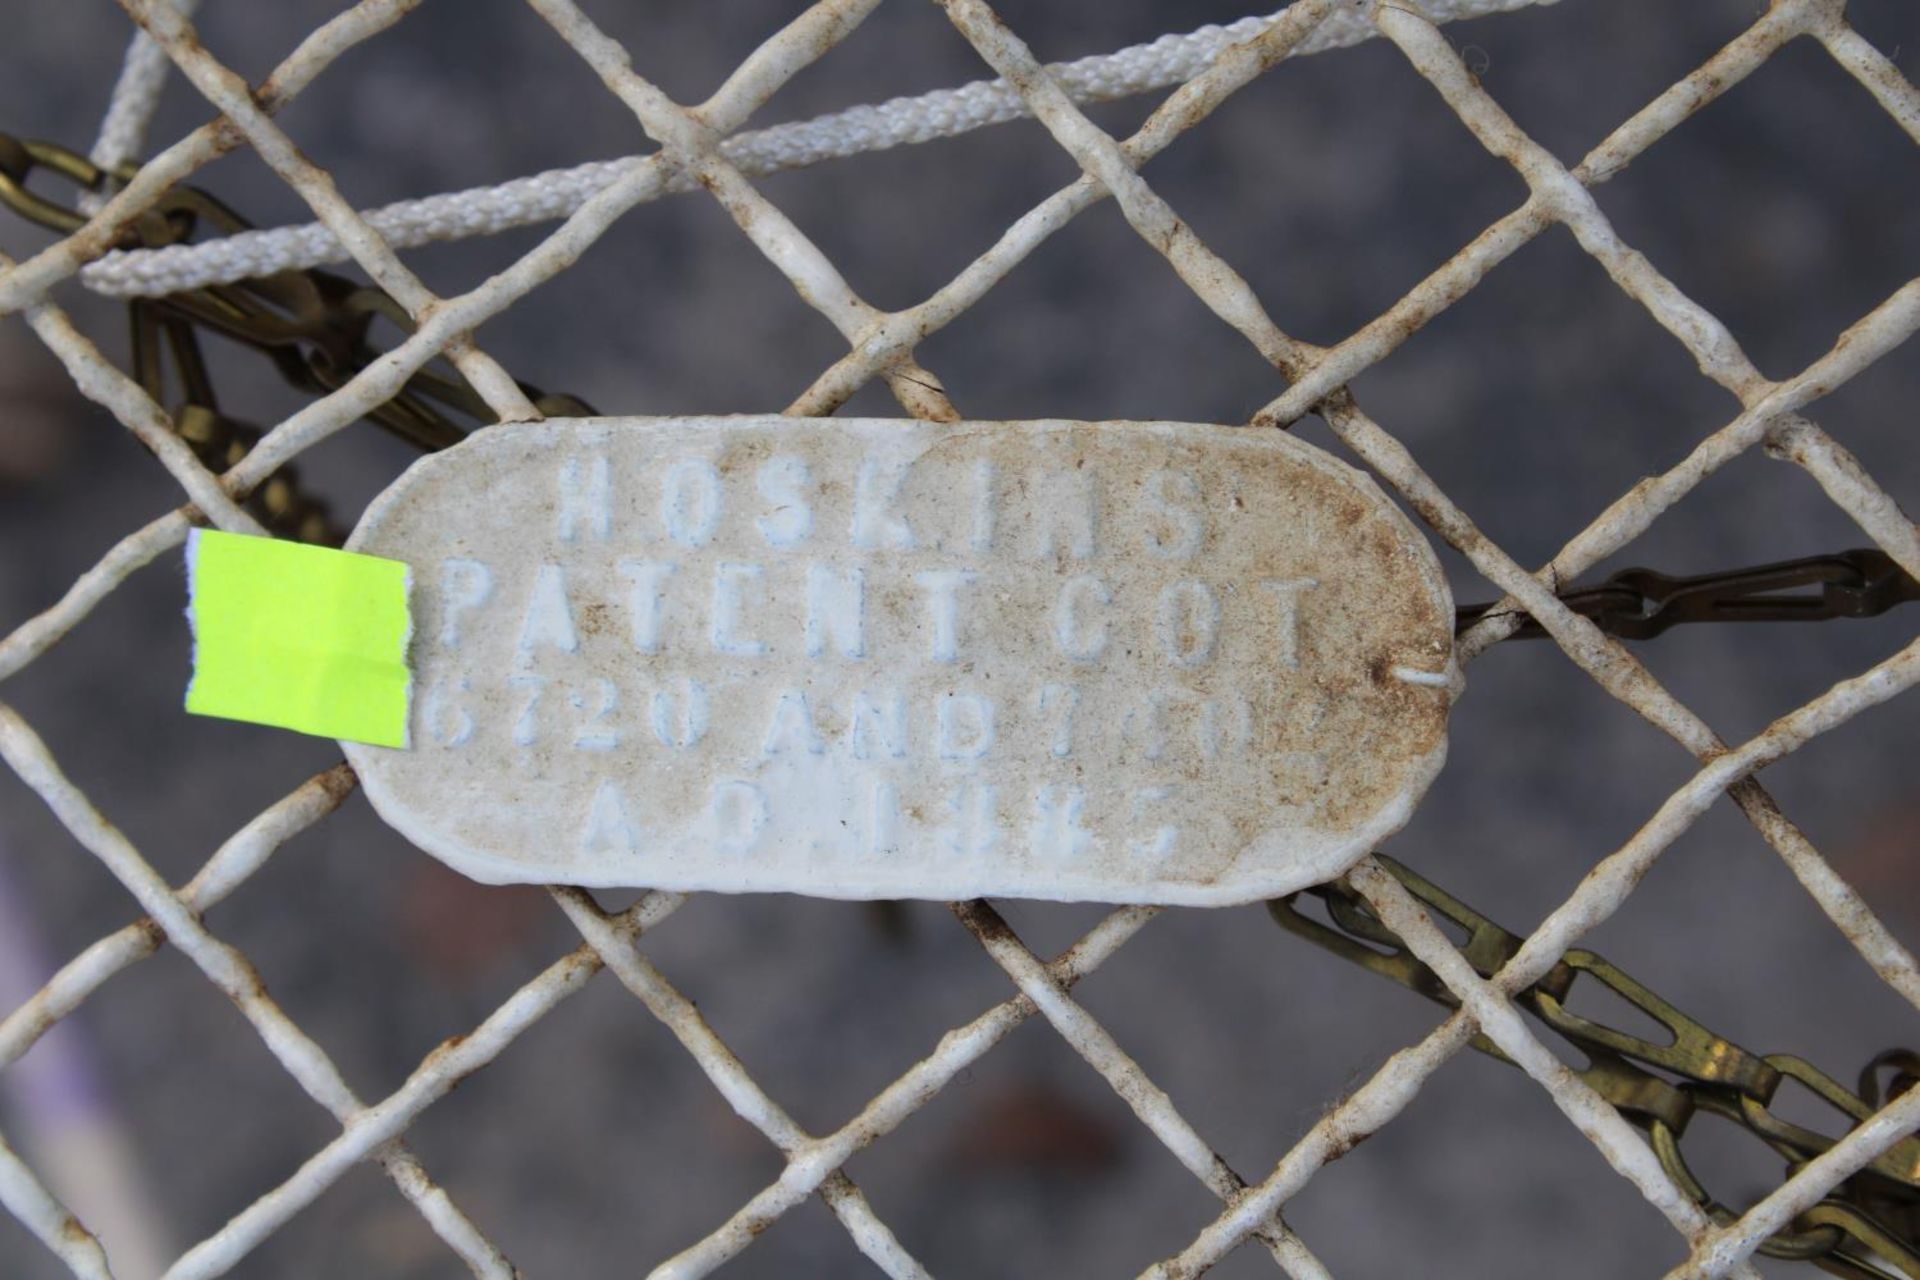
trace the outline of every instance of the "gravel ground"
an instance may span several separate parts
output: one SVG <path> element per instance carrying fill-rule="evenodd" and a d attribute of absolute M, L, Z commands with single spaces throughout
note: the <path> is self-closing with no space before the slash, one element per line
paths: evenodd
<path fill-rule="evenodd" d="M 1496 540 L 1537 564 L 1634 480 L 1670 465 L 1736 409 L 1560 230 L 1531 246 L 1355 387 L 1361 400 Z M 664 1029 L 604 975 L 417 1124 L 410 1139 L 428 1167 L 530 1277 L 627 1275 L 700 1237 L 779 1172 L 772 1149 L 728 1108 Z M 1370 318 L 1524 195 L 1391 47 L 1379 43 L 1290 63 L 1247 90 L 1148 170 L 1157 189 L 1251 282 L 1283 328 L 1328 343 Z M 1622 234 L 1723 319 L 1770 376 L 1794 372 L 1920 267 L 1920 170 L 1912 144 L 1816 46 L 1793 47 L 1598 193 Z M 167 951 L 112 983 L 0 1082 L 6 1132 L 38 1164 L 67 1167 L 77 1115 L 108 1118 L 111 1150 L 63 1186 L 141 1276 L 143 1219 L 160 1253 L 192 1244 L 294 1169 L 335 1130 L 189 963 Z M 1061 1041 L 1036 1020 L 849 1169 L 906 1245 L 939 1276 L 1127 1275 L 1183 1245 L 1214 1212 L 1210 1199 Z M 360 799 L 290 845 L 208 922 L 258 963 L 275 995 L 373 1099 L 577 939 L 542 895 L 470 885 L 403 843 Z M 1470 1054 L 1442 1069 L 1400 1120 L 1311 1182 L 1289 1217 L 1337 1276 L 1656 1276 L 1679 1257 L 1677 1238 L 1517 1071 Z M 1436 1022 L 1434 1007 L 1279 932 L 1258 907 L 1168 912 L 1081 991 L 1087 1004 L 1237 1170 L 1257 1178 L 1333 1101 Z M 874 908 L 791 897 L 703 897 L 662 927 L 648 952 L 804 1126 L 833 1129 L 951 1028 L 1007 994 L 1007 982 L 940 904 Z M 633 212 L 570 272 L 479 332 L 481 344 L 520 376 L 620 413 L 775 411 L 843 349 L 709 200 L 679 196 Z M 1391 852 L 1513 928 L 1532 925 L 1694 769 L 1691 761 L 1542 642 L 1505 644 L 1474 666 L 1445 772 Z M 437 0 L 341 62 L 286 114 L 287 128 L 362 206 L 638 149 L 634 122 L 514 0 Z M 1089 212 L 922 352 L 969 416 L 1246 420 L 1280 385 L 1106 205 Z M 338 756 L 330 743 L 180 713 L 187 658 L 179 559 L 163 557 L 4 692 L 102 807 L 168 876 L 183 880 L 241 821 Z M 1911 1010 L 1881 986 L 1729 805 L 1685 835 L 1590 944 L 1709 1025 L 1758 1052 L 1795 1052 L 1848 1081 L 1875 1051 L 1915 1040 Z M 761 185 L 879 306 L 903 306 L 932 291 L 1073 170 L 1036 123 L 1025 123 L 769 178 Z M 113 541 L 179 501 L 168 479 L 13 319 L 0 334 L 0 627 L 43 609 Z M 1449 28 L 1491 92 L 1567 161 L 1757 16 L 1757 0 L 1571 0 Z M 1911 944 L 1920 932 L 1911 701 L 1866 716 L 1766 773 L 1781 803 Z M 1866 622 L 1682 631 L 1641 647 L 1654 672 L 1732 741 L 1910 640 L 1913 611 Z M 9 774 L 0 795 L 0 999 L 132 916 L 126 896 Z M 1864 544 L 1806 476 L 1756 453 L 1726 468 L 1613 562 L 1693 572 Z M 0 130 L 86 147 L 128 31 L 108 0 L 12 0 L 0 53 Z M 353 1173 L 237 1269 L 245 1277 L 450 1277 L 462 1271 L 372 1168 Z M 982 65 L 934 7 L 895 0 L 768 107 L 768 122 L 978 78 Z M 591 6 L 668 92 L 696 101 L 797 5 L 740 0 L 730 5 Z M 1814 412 L 1910 510 L 1920 494 L 1920 364 L 1907 348 L 1821 403 Z M 1007 3 L 1000 11 L 1048 59 L 1076 57 L 1246 12 L 1221 2 Z M 867 1266 L 817 1201 L 776 1224 L 727 1274 L 850 1275 Z M 335 5 L 205 3 L 206 42 L 258 76 Z M 347 520 L 408 461 L 402 445 L 361 426 L 302 460 L 306 478 Z M 1732 1131 L 1700 1134 L 1702 1175 L 1736 1203 L 1774 1185 L 1779 1161 Z M 233 154 L 200 179 L 262 225 L 305 219 L 257 159 Z M 465 288 L 533 243 L 525 233 L 406 255 L 437 290 Z M 234 413 L 270 424 L 299 404 L 248 353 L 220 351 L 216 370 Z M 1856 0 L 1855 24 L 1920 76 L 1920 10 L 1898 0 Z M 1049 954 L 1098 917 L 1096 908 L 1004 903 L 1014 927 Z M 0 1215 L 0 1275 L 36 1280 L 58 1269 L 19 1226 Z M 68 286 L 60 299 L 110 354 L 125 351 L 119 310 Z M 153 136 L 171 142 L 208 110 L 176 82 Z M 1149 102 L 1098 108 L 1104 126 L 1128 129 Z M 0 218 L 0 247 L 17 254 L 43 242 Z M 1489 589 L 1447 551 L 1462 601 Z M 1218 1274 L 1260 1274 L 1272 1264 L 1243 1249 Z M 892 411 L 872 388 L 852 410 Z"/>

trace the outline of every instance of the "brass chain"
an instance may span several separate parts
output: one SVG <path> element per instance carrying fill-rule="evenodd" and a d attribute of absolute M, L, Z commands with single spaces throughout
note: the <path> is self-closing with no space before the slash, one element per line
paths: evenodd
<path fill-rule="evenodd" d="M 1870 617 L 1920 597 L 1920 584 L 1889 556 L 1878 549 L 1858 549 L 1840 553 L 1680 578 L 1644 568 L 1623 569 L 1598 585 L 1561 590 L 1558 597 L 1576 612 L 1590 618 L 1606 633 L 1625 639 L 1650 639 L 1679 624 L 1703 622 L 1811 621 Z M 1493 613 L 1494 604 L 1461 606 L 1456 615 L 1457 630 L 1464 630 Z M 1547 634 L 1535 619 L 1523 614 L 1514 638 L 1537 638 Z"/>
<path fill-rule="evenodd" d="M 1587 1055 L 1581 1078 L 1645 1131 L 1667 1172 L 1717 1221 L 1734 1217 L 1692 1174 L 1679 1145 L 1695 1115 L 1709 1114 L 1741 1126 L 1786 1159 L 1788 1173 L 1832 1146 L 1833 1139 L 1780 1118 L 1770 1107 L 1782 1083 L 1794 1080 L 1853 1124 L 1920 1080 L 1920 1054 L 1900 1048 L 1873 1059 L 1852 1091 L 1797 1056 L 1757 1056 L 1709 1030 L 1591 951 L 1574 950 L 1516 1001 Z M 380 318 L 410 334 L 412 320 L 384 291 L 310 269 L 130 302 L 133 361 L 139 383 L 164 404 L 170 363 L 181 393 L 174 410 L 175 427 L 208 467 L 222 471 L 239 461 L 260 437 L 259 429 L 221 413 L 197 337 L 203 329 L 264 353 L 288 384 L 316 396 L 333 391 L 381 356 L 369 333 Z M 1646 640 L 1682 623 L 1866 618 L 1920 597 L 1920 585 L 1880 550 L 1861 550 L 1692 577 L 1629 568 L 1594 586 L 1561 590 L 1559 598 L 1613 636 Z M 1909 1136 L 1760 1248 L 1767 1256 L 1800 1259 L 1854 1280 L 1920 1279 L 1920 1141 Z M 1273 918 L 1285 929 L 1451 1008 L 1457 1000 L 1343 882 L 1304 891 L 1325 905 L 1326 921 L 1302 912 L 1300 894 L 1268 904 Z M 40 170 L 95 194 L 132 177 L 133 167 L 109 173 L 68 149 L 0 134 L 0 206 L 62 235 L 84 226 L 86 215 L 31 191 L 28 179 Z M 456 444 L 469 430 L 444 410 L 479 424 L 489 420 L 487 406 L 464 379 L 452 371 L 417 374 L 370 419 L 426 452 Z M 205 192 L 178 186 L 122 232 L 118 247 L 158 247 L 185 242 L 203 225 L 230 235 L 251 225 Z M 1466 931 L 1465 955 L 1479 973 L 1491 977 L 1523 941 L 1404 866 L 1378 857 L 1433 915 Z M 302 492 L 294 468 L 285 466 L 252 499 L 271 530 L 308 541 L 339 542 L 324 504 Z M 1584 974 L 1664 1026 L 1672 1038 L 1661 1044 L 1574 1014 L 1567 994 Z M 520 384 L 541 412 L 570 417 L 594 412 L 579 399 Z M 1459 608 L 1456 627 L 1462 632 L 1493 613 L 1493 603 Z M 1523 614 L 1515 638 L 1545 635 L 1537 622 Z M 1475 1048 L 1506 1061 L 1493 1043 L 1476 1036 Z"/>
<path fill-rule="evenodd" d="M 201 331 L 224 337 L 265 355 L 285 381 L 298 390 L 318 396 L 332 392 L 382 356 L 371 331 L 383 319 L 405 335 L 414 332 L 413 319 L 385 292 L 328 272 L 308 269 L 129 302 L 136 379 L 158 401 L 166 404 L 169 362 L 181 392 L 172 409 L 178 430 L 207 467 L 222 472 L 244 456 L 261 435 L 258 428 L 221 412 L 200 346 Z M 58 234 L 70 234 L 88 222 L 85 213 L 36 193 L 28 184 L 35 173 L 49 174 L 95 195 L 131 180 L 134 165 L 110 173 L 70 149 L 0 133 L 0 206 Z M 463 377 L 450 368 L 416 373 L 396 396 L 368 414 L 371 420 L 425 452 L 445 448 L 465 437 L 468 428 L 446 411 L 477 424 L 491 420 L 486 403 Z M 157 248 L 185 242 L 204 226 L 229 235 L 252 226 L 224 203 L 198 189 L 179 185 L 121 232 L 116 248 Z M 323 503 L 302 493 L 295 470 L 286 466 L 253 499 L 270 530 L 307 541 L 339 542 Z M 549 394 L 523 382 L 521 389 L 541 412 L 562 416 L 592 415 L 592 408 L 573 396 Z"/>
<path fill-rule="evenodd" d="M 1573 949 L 1545 976 L 1513 999 L 1585 1055 L 1588 1065 L 1575 1073 L 1628 1119 L 1645 1129 L 1663 1168 L 1713 1219 L 1725 1223 L 1737 1216 L 1706 1188 L 1690 1168 L 1680 1145 L 1695 1118 L 1704 1114 L 1731 1122 L 1763 1142 L 1785 1161 L 1787 1176 L 1831 1147 L 1836 1139 L 1785 1119 L 1773 1108 L 1782 1086 L 1791 1080 L 1831 1109 L 1848 1129 L 1869 1118 L 1881 1103 L 1920 1083 L 1920 1053 L 1900 1048 L 1879 1055 L 1862 1070 L 1857 1088 L 1851 1090 L 1804 1059 L 1789 1055 L 1758 1056 L 1712 1031 L 1597 954 Z M 1765 1256 L 1811 1262 L 1830 1273 L 1859 1280 L 1920 1280 L 1920 1138 L 1908 1136 L 1759 1248 Z M 1451 1009 L 1459 1000 L 1345 882 L 1336 882 L 1268 903 L 1271 916 L 1282 928 Z M 1491 978 L 1525 941 L 1385 854 L 1375 856 L 1443 927 L 1450 924 L 1466 938 L 1461 951 L 1479 974 Z M 1569 1008 L 1570 993 L 1582 978 L 1599 984 L 1665 1029 L 1666 1040 L 1655 1040 L 1585 1017 Z M 1485 1036 L 1475 1035 L 1473 1047 L 1502 1061 L 1511 1061 Z M 1324 920 L 1301 909 L 1309 895 L 1323 904 Z"/>

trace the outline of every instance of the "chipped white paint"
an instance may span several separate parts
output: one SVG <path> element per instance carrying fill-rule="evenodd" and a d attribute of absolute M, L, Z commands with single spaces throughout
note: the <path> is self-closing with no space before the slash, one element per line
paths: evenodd
<path fill-rule="evenodd" d="M 378 811 L 421 846 L 480 880 L 950 898 L 992 894 L 1130 902 L 1219 903 L 1267 897 L 1334 876 L 1401 824 L 1441 763 L 1453 680 L 1450 597 L 1431 549 L 1366 477 L 1278 432 L 1168 424 L 829 422 L 801 427 L 786 417 L 580 421 L 495 427 L 410 469 L 369 511 L 349 546 L 416 567 L 413 751 L 347 747 Z"/>

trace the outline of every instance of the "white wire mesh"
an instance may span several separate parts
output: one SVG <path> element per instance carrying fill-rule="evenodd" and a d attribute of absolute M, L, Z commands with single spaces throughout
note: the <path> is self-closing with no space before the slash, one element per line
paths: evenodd
<path fill-rule="evenodd" d="M 426 1057 L 397 1091 L 369 1105 L 356 1097 L 328 1056 L 268 997 L 246 957 L 207 930 L 201 914 L 257 872 L 282 842 L 331 813 L 355 785 L 344 765 L 308 780 L 239 831 L 177 892 L 74 784 L 21 716 L 0 706 L 0 756 L 139 903 L 147 918 L 88 947 L 0 1026 L 1 1068 L 116 975 L 170 942 L 233 1002 L 284 1068 L 341 1126 L 338 1136 L 169 1268 L 177 1278 L 223 1275 L 361 1161 L 372 1160 L 476 1276 L 511 1276 L 513 1268 L 402 1144 L 418 1117 L 606 967 L 674 1034 L 734 1110 L 758 1127 L 786 1160 L 781 1174 L 717 1229 L 656 1269 L 658 1276 L 702 1276 L 749 1246 L 766 1227 L 813 1194 L 822 1197 L 864 1254 L 891 1276 L 926 1275 L 843 1170 L 1036 1012 L 1107 1081 L 1184 1167 L 1223 1202 L 1222 1214 L 1147 1275 L 1194 1276 L 1254 1238 L 1295 1278 L 1328 1272 L 1278 1215 L 1315 1173 L 1397 1116 L 1430 1077 L 1480 1030 L 1523 1067 L 1602 1156 L 1674 1224 L 1690 1253 L 1670 1277 L 1748 1276 L 1759 1243 L 1920 1123 L 1920 1089 L 1891 1102 L 1733 1223 L 1716 1227 L 1666 1175 L 1640 1137 L 1538 1042 L 1509 999 L 1621 906 L 1657 857 L 1721 795 L 1729 795 L 1875 972 L 1920 1008 L 1920 967 L 1751 775 L 1920 679 L 1920 640 L 1730 747 L 1629 653 L 1549 590 L 1621 548 L 1710 475 L 1758 443 L 1805 470 L 1879 547 L 1920 576 L 1920 536 L 1892 499 L 1803 412 L 1920 329 L 1920 280 L 1896 289 L 1794 377 L 1765 379 L 1722 323 L 1622 240 L 1587 192 L 1796 39 L 1817 41 L 1909 135 L 1920 141 L 1920 93 L 1846 23 L 1843 0 L 1778 0 L 1741 36 L 1625 122 L 1569 171 L 1532 140 L 1483 89 L 1433 19 L 1489 6 L 1301 0 L 1278 15 L 1235 26 L 1129 140 L 1102 132 L 983 0 L 939 0 L 1000 80 L 1001 110 L 1030 112 L 1073 158 L 1083 175 L 1014 223 L 995 245 L 921 305 L 888 314 L 859 299 L 819 248 L 756 189 L 730 136 L 793 75 L 831 50 L 879 0 L 823 0 L 761 46 L 704 105 L 685 109 L 652 86 L 571 0 L 528 0 L 661 146 L 655 156 L 617 163 L 537 248 L 472 292 L 440 299 L 399 261 L 379 222 L 351 208 L 272 116 L 349 48 L 399 22 L 418 0 L 364 0 L 314 33 L 256 90 L 201 47 L 181 10 L 160 0 L 121 0 L 141 29 L 98 151 L 112 157 L 134 149 L 152 105 L 152 48 L 161 49 L 224 117 L 162 152 L 84 228 L 21 264 L 0 260 L 0 312 L 19 312 L 90 396 L 155 450 L 189 503 L 125 537 L 46 611 L 0 640 L 0 678 L 17 676 L 197 521 L 257 531 L 238 503 L 279 466 L 363 415 L 436 355 L 452 358 L 503 420 L 538 416 L 521 391 L 467 335 L 567 266 L 634 204 L 680 184 L 702 185 L 850 347 L 788 410 L 826 414 L 876 377 L 917 417 L 958 415 L 937 379 L 914 364 L 913 346 L 966 311 L 1057 229 L 1107 196 L 1202 300 L 1283 374 L 1287 385 L 1254 422 L 1282 427 L 1313 411 L 1604 690 L 1698 757 L 1701 768 L 1543 920 L 1499 976 L 1484 981 L 1387 873 L 1365 861 L 1351 881 L 1459 998 L 1462 1008 L 1331 1109 L 1256 1182 L 1233 1171 L 1071 992 L 1159 913 L 1138 907 L 1114 911 L 1051 964 L 1040 960 L 985 902 L 954 909 L 1017 992 L 962 1026 L 831 1134 L 810 1135 L 769 1095 L 639 946 L 682 900 L 654 893 L 614 916 L 576 889 L 550 891 L 583 939 L 474 1027 Z M 1678 464 L 1624 494 L 1534 574 L 1493 543 L 1345 388 L 1525 244 L 1558 223 L 1743 407 Z M 1528 199 L 1351 338 L 1324 349 L 1281 332 L 1239 277 L 1138 174 L 1139 165 L 1292 51 L 1349 37 L 1360 23 L 1379 31 L 1528 188 Z M 218 153 L 250 145 L 310 207 L 328 235 L 414 315 L 419 329 L 388 357 L 278 425 L 236 468 L 216 477 L 181 446 L 163 409 L 102 357 L 47 293 L 106 252 L 115 227 Z M 109 1275 L 104 1249 L 2 1142 L 0 1202 L 78 1276 Z M 1512 630 L 1518 615 L 1498 609 L 1462 639 L 1463 662 Z"/>

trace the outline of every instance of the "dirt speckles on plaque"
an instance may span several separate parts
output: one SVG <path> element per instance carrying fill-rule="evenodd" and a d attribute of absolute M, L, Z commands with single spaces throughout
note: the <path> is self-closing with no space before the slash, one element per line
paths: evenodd
<path fill-rule="evenodd" d="M 378 811 L 419 845 L 475 879 L 878 897 L 1020 896 L 1121 902 L 1234 903 L 1283 893 L 1336 875 L 1403 822 L 1444 759 L 1446 717 L 1455 689 L 1451 599 L 1428 544 L 1367 478 L 1310 446 L 1271 431 L 1160 423 L 975 423 L 708 418 L 583 420 L 495 427 L 414 466 L 370 508 L 349 546 L 414 566 L 412 750 L 346 746 Z"/>

